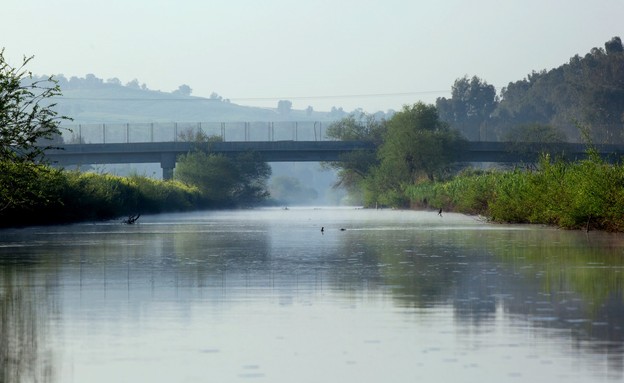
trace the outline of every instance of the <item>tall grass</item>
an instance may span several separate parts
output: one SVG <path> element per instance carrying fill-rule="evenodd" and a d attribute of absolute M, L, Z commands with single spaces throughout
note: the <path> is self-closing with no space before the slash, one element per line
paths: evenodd
<path fill-rule="evenodd" d="M 198 188 L 176 181 L 159 181 L 140 176 L 123 177 L 106 174 L 101 174 L 59 171 L 46 166 L 28 165 L 20 166 L 0 163 L 0 227 L 61 223 L 83 221 L 112 219 L 130 215 L 190 210 L 203 207 L 204 199 Z"/>
<path fill-rule="evenodd" d="M 612 231 L 624 231 L 624 166 L 606 164 L 594 158 L 574 163 L 568 163 L 561 161 L 551 161 L 549 157 L 544 157 L 535 171 L 524 170 L 480 172 L 465 172 L 446 182 L 411 185 L 406 188 L 406 194 L 414 206 L 440 208 L 471 214 L 483 215 L 496 222 L 548 224 L 570 229 L 591 228 Z"/>

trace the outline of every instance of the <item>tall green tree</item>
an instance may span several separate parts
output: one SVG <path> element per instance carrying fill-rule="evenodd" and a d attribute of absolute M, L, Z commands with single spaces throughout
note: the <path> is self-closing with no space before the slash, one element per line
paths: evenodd
<path fill-rule="evenodd" d="M 224 206 L 245 205 L 257 203 L 268 197 L 267 181 L 271 173 L 271 168 L 266 162 L 262 162 L 255 153 L 247 153 L 240 155 L 233 159 L 222 155 L 213 154 L 200 150 L 196 150 L 179 157 L 173 178 L 198 187 L 211 206 Z"/>
<path fill-rule="evenodd" d="M 453 128 L 457 129 L 465 135 L 469 140 L 487 140 L 487 136 L 488 122 L 490 121 L 491 115 L 498 105 L 498 100 L 495 87 L 476 76 L 469 79 L 467 76 L 457 79 L 452 87 L 452 95 L 449 100 L 443 97 L 436 100 L 436 105 L 441 120 L 449 123 Z"/>
<path fill-rule="evenodd" d="M 0 216 L 9 209 L 27 208 L 41 201 L 46 201 L 53 198 L 47 185 L 56 178 L 51 176 L 55 171 L 39 164 L 45 163 L 44 152 L 60 140 L 61 122 L 69 118 L 57 114 L 52 98 L 61 94 L 58 84 L 52 77 L 36 78 L 25 68 L 34 57 L 24 57 L 21 65 L 14 67 L 5 60 L 3 48 L 0 52 Z"/>
<path fill-rule="evenodd" d="M 197 186 L 202 192 L 205 198 L 212 204 L 218 206 L 224 206 L 254 204 L 263 200 L 269 196 L 267 181 L 271 174 L 271 168 L 267 163 L 262 161 L 257 153 L 249 152 L 237 155 L 233 158 L 210 153 L 212 143 L 223 141 L 221 136 L 209 136 L 200 129 L 188 129 L 179 133 L 178 139 L 182 141 L 193 142 L 197 144 L 191 152 L 178 158 L 174 177 L 183 182 Z"/>
<path fill-rule="evenodd" d="M 399 205 L 407 199 L 401 199 L 404 188 L 423 179 L 432 181 L 441 178 L 451 170 L 451 165 L 455 160 L 456 154 L 461 151 L 465 140 L 457 130 L 450 128 L 449 124 L 440 120 L 436 107 L 419 102 L 411 106 L 405 106 L 388 121 L 388 129 L 385 135 L 385 139 L 378 152 L 380 164 L 373 169 L 371 177 L 367 181 L 367 188 L 369 192 L 369 198 L 368 203 L 380 202 L 392 205 Z M 391 197 L 384 200 L 384 195 Z"/>
<path fill-rule="evenodd" d="M 361 200 L 362 182 L 369 173 L 371 168 L 379 164 L 379 161 L 375 150 L 357 150 L 341 155 L 340 161 L 325 163 L 325 167 L 337 170 L 337 181 L 333 186 L 343 188 L 348 191 L 354 200 Z M 386 130 L 386 121 L 377 119 L 374 115 L 363 113 L 358 114 L 351 114 L 331 124 L 326 131 L 326 136 L 333 139 L 344 141 L 369 141 L 379 146 L 383 141 Z"/>
<path fill-rule="evenodd" d="M 534 124 L 520 125 L 513 128 L 503 136 L 503 140 L 509 143 L 509 150 L 521 154 L 527 161 L 534 156 L 530 154 L 537 152 L 543 155 L 548 154 L 552 156 L 557 156 L 558 150 L 550 151 L 549 144 L 563 143 L 567 141 L 567 136 L 562 130 L 552 125 L 533 123 Z"/>
<path fill-rule="evenodd" d="M 509 131 L 520 125 L 540 124 L 553 126 L 562 131 L 572 140 L 577 141 L 581 140 L 581 135 L 577 128 L 578 124 L 590 125 L 592 138 L 596 143 L 624 143 L 624 51 L 620 37 L 615 37 L 606 43 L 604 48 L 593 48 L 584 56 L 574 55 L 569 62 L 550 70 L 534 71 L 522 80 L 510 83 L 501 90 L 501 99 L 493 117 L 498 130 L 504 133 Z"/>

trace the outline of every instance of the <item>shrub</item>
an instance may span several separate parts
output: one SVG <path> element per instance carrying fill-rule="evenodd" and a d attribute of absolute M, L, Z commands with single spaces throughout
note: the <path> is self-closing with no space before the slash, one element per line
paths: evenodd
<path fill-rule="evenodd" d="M 105 220 L 135 214 L 141 214 L 188 210 L 202 207 L 204 204 L 198 189 L 176 181 L 160 181 L 138 176 L 122 177 L 112 175 L 61 171 L 47 166 L 24 163 L 0 162 L 0 227 L 47 224 L 94 220 Z"/>
<path fill-rule="evenodd" d="M 413 206 L 439 208 L 471 214 L 482 214 L 497 222 L 550 224 L 569 229 L 594 228 L 611 231 L 624 231 L 624 166 L 606 164 L 595 158 L 573 163 L 568 163 L 561 161 L 552 161 L 547 157 L 543 157 L 537 171 L 521 170 L 517 169 L 509 172 L 498 171 L 485 173 L 481 172 L 465 172 L 444 183 L 427 183 L 412 185 L 406 188 L 406 194 L 410 199 Z"/>

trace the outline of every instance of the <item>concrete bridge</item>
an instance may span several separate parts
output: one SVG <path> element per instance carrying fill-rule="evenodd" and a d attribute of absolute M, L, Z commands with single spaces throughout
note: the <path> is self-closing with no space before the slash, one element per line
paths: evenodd
<path fill-rule="evenodd" d="M 198 148 L 229 156 L 251 151 L 257 153 L 263 161 L 269 162 L 328 161 L 340 161 L 342 154 L 358 150 L 374 150 L 375 146 L 371 142 L 357 141 L 285 141 L 241 141 L 204 143 L 200 144 L 192 142 L 148 142 L 126 143 L 72 144 L 62 145 L 60 149 L 48 150 L 45 155 L 51 162 L 60 166 L 100 164 L 135 163 L 160 163 L 163 170 L 163 179 L 170 179 L 173 175 L 177 157 Z M 586 145 L 573 143 L 559 144 L 515 144 L 503 142 L 469 142 L 464 150 L 455 154 L 458 162 L 486 162 L 507 163 L 534 162 L 540 153 L 549 152 L 553 157 L 559 156 L 569 160 L 586 158 Z M 624 154 L 624 145 L 598 145 L 597 148 L 602 157 L 612 160 L 619 160 Z"/>
<path fill-rule="evenodd" d="M 46 153 L 49 160 L 59 166 L 126 163 L 161 163 L 164 179 L 172 178 L 177 157 L 199 147 L 210 152 L 231 156 L 250 151 L 257 153 L 264 162 L 340 161 L 342 154 L 357 150 L 375 150 L 373 143 L 360 141 L 335 141 L 328 139 L 322 122 L 308 121 L 281 121 L 277 122 L 180 122 L 97 124 L 84 124 L 66 127 L 64 141 L 78 143 L 61 145 L 61 150 L 50 150 Z M 585 156 L 586 147 L 582 144 L 515 144 L 500 142 L 469 142 L 465 149 L 454 154 L 458 162 L 496 162 L 501 163 L 532 162 L 544 151 L 570 159 L 579 159 Z M 597 148 L 602 155 L 611 159 L 618 159 L 624 152 L 624 145 L 602 145 Z M 216 142 L 201 144 L 191 142 L 197 133 L 214 138 Z"/>
<path fill-rule="evenodd" d="M 233 156 L 251 151 L 258 154 L 261 160 L 268 162 L 300 162 L 339 161 L 342 154 L 357 150 L 373 150 L 374 146 L 371 142 L 355 141 L 236 141 L 232 142 L 197 143 L 191 142 L 157 142 L 89 144 L 71 144 L 61 145 L 59 149 L 48 150 L 45 157 L 53 163 L 60 166 L 98 164 L 139 163 L 160 163 L 163 170 L 163 179 L 170 179 L 173 175 L 177 157 L 197 149 L 202 149 L 212 153 Z"/>

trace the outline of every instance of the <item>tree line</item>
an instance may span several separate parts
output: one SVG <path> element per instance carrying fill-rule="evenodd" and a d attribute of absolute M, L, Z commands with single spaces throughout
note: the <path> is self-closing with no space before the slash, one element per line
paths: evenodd
<path fill-rule="evenodd" d="M 468 140 L 507 140 L 512 136 L 521 136 L 524 128 L 537 125 L 548 126 L 551 133 L 558 140 L 578 142 L 582 139 L 577 128 L 578 124 L 591 126 L 591 139 L 596 143 L 624 143 L 624 49 L 620 37 L 614 37 L 604 44 L 604 48 L 594 48 L 582 57 L 577 54 L 566 63 L 551 70 L 534 71 L 524 79 L 510 83 L 497 94 L 496 88 L 477 76 L 458 78 L 452 86 L 451 98 L 438 98 L 435 103 L 441 119 L 460 131 Z M 533 135 L 523 134 L 528 139 Z"/>
<path fill-rule="evenodd" d="M 334 162 L 326 165 L 337 169 L 339 178 L 336 185 L 346 188 L 357 201 L 368 207 L 383 207 L 429 209 L 478 214 L 497 222 L 549 224 L 572 229 L 624 231 L 624 163 L 608 164 L 601 159 L 591 142 L 590 129 L 580 129 L 587 145 L 588 158 L 570 163 L 544 152 L 539 162 L 530 167 L 520 164 L 511 170 L 497 169 L 487 171 L 457 167 L 453 154 L 460 152 L 466 141 L 456 129 L 440 119 L 435 106 L 418 103 L 411 106 L 406 106 L 387 121 L 378 121 L 373 118 L 351 116 L 332 125 L 327 133 L 337 139 L 375 141 L 379 146 L 377 151 L 358 151 L 344 155 L 343 162 Z"/>

